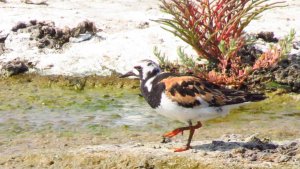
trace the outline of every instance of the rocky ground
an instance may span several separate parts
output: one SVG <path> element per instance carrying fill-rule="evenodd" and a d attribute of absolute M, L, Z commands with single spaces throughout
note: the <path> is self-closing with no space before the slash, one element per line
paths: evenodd
<path fill-rule="evenodd" d="M 254 136 L 244 138 L 244 136 L 231 134 L 232 135 L 225 135 L 217 140 L 197 141 L 193 142 L 193 149 L 187 151 L 182 153 L 174 153 L 172 149 L 183 145 L 180 141 L 169 143 L 159 143 L 149 142 L 143 143 L 135 142 L 131 142 L 124 144 L 107 144 L 84 146 L 80 146 L 76 148 L 68 148 L 69 145 L 66 144 L 59 149 L 53 149 L 45 148 L 41 153 L 41 150 L 28 151 L 26 153 L 3 156 L 0 160 L 0 166 L 4 168 L 59 168 L 140 168 L 148 169 L 163 168 L 188 168 L 186 169 L 198 168 L 279 168 L 295 169 L 300 167 L 300 140 L 296 140 L 283 142 L 275 142 L 265 139 L 260 139 Z"/>
<path fill-rule="evenodd" d="M 279 63 L 270 70 L 264 70 L 266 69 L 256 71 L 251 74 L 247 81 L 247 85 L 251 88 L 255 88 L 260 90 L 264 89 L 263 90 L 267 89 L 273 91 L 278 89 L 279 88 L 292 92 L 300 92 L 300 55 L 298 54 L 294 54 L 292 55 L 291 55 L 286 59 L 281 60 Z"/>
<path fill-rule="evenodd" d="M 166 145 L 162 144 L 149 143 L 145 144 L 140 143 L 130 144 L 92 146 L 79 149 L 75 152 L 86 154 L 104 156 L 103 161 L 112 161 L 110 162 L 102 163 L 110 167 L 117 166 L 117 169 L 127 165 L 128 168 L 202 168 L 277 168 L 296 168 L 300 166 L 300 153 L 300 142 L 296 140 L 286 143 L 272 143 L 267 140 L 263 141 L 256 137 L 242 138 L 238 135 L 225 135 L 224 137 L 214 141 L 197 141 L 193 143 L 195 145 L 192 150 L 179 154 L 173 152 L 172 148 L 181 146 L 181 143 L 167 143 Z M 109 158 L 117 159 L 115 161 Z"/>

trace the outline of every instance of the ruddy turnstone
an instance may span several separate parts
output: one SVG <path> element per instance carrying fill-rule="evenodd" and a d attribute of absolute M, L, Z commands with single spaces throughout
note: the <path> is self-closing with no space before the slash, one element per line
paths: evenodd
<path fill-rule="evenodd" d="M 223 88 L 193 76 L 186 76 L 176 75 L 172 73 L 162 72 L 158 64 L 150 60 L 142 60 L 138 65 L 134 66 L 133 70 L 121 76 L 121 78 L 132 76 L 137 76 L 140 80 L 140 88 L 142 95 L 151 107 L 157 111 L 157 113 L 172 119 L 187 123 L 188 127 L 181 127 L 174 130 L 163 135 L 164 138 L 170 138 L 186 130 L 190 131 L 187 143 L 185 147 L 175 149 L 175 152 L 179 152 L 187 150 L 191 148 L 190 144 L 195 130 L 201 127 L 202 125 L 200 121 L 214 118 L 226 115 L 232 107 L 240 104 L 246 102 L 263 100 L 265 97 L 263 94 L 249 93 L 242 91 Z M 196 121 L 195 125 L 192 124 Z"/>

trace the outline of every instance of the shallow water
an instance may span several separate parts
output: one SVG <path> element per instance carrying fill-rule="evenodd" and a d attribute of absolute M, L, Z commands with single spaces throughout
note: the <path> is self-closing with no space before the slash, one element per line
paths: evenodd
<path fill-rule="evenodd" d="M 0 98 L 0 136 L 12 138 L 21 134 L 28 133 L 43 133 L 47 132 L 56 133 L 66 132 L 75 133 L 83 133 L 93 135 L 109 135 L 109 133 L 114 132 L 114 136 L 118 139 L 118 132 L 130 131 L 141 134 L 160 133 L 173 129 L 184 124 L 169 120 L 156 114 L 139 95 L 138 89 L 122 89 L 109 87 L 99 88 L 89 88 L 82 90 L 67 89 L 55 86 L 42 86 L 30 81 L 20 83 L 1 83 Z M 252 134 L 256 133 L 274 139 L 281 139 L 298 138 L 300 133 L 300 102 L 294 99 L 289 95 L 283 95 L 281 96 L 269 96 L 270 98 L 261 102 L 248 104 L 234 110 L 226 117 L 213 120 L 206 122 L 203 128 L 196 137 L 202 139 L 214 137 L 219 137 L 224 134 L 236 133 L 237 134 Z"/>
<path fill-rule="evenodd" d="M 51 130 L 55 131 L 60 130 L 65 130 L 79 132 L 82 130 L 89 130 L 100 126 L 103 127 L 111 127 L 123 125 L 134 126 L 138 126 L 154 119 L 156 117 L 151 115 L 151 111 L 142 99 L 136 94 L 138 93 L 130 92 L 124 94 L 125 91 L 111 92 L 107 90 L 100 90 L 96 89 L 92 90 L 87 89 L 87 90 L 80 91 L 64 89 L 56 87 L 48 88 L 41 88 L 37 86 L 29 86 L 20 84 L 16 86 L 5 86 L 0 92 L 1 97 L 0 98 L 0 120 L 1 124 L 0 133 L 18 133 L 30 131 Z"/>

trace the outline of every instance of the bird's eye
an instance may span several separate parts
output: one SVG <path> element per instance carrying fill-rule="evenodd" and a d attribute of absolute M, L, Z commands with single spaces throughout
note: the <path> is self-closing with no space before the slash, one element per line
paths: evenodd
<path fill-rule="evenodd" d="M 143 68 L 140 66 L 135 66 L 134 68 L 137 70 L 141 70 Z"/>
<path fill-rule="evenodd" d="M 148 63 L 147 66 L 153 65 L 152 64 L 152 63 Z"/>

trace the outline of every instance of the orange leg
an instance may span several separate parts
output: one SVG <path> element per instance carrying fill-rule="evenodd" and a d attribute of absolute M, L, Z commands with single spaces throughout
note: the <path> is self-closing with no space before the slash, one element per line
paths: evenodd
<path fill-rule="evenodd" d="M 180 152 L 185 151 L 191 148 L 190 144 L 195 131 L 197 129 L 201 127 L 202 127 L 202 125 L 200 121 L 199 120 L 195 126 L 194 125 L 193 127 L 191 122 L 189 122 L 189 127 L 184 127 L 178 128 L 170 132 L 163 135 L 163 137 L 165 137 L 170 138 L 175 136 L 180 133 L 183 133 L 184 130 L 190 130 L 189 137 L 188 136 L 188 141 L 185 147 L 181 148 L 179 148 L 175 149 L 175 152 Z"/>
<path fill-rule="evenodd" d="M 179 128 L 178 128 L 170 132 L 164 134 L 163 137 L 170 138 L 175 136 L 179 134 L 179 133 L 183 133 L 184 130 L 190 130 L 190 127 L 181 127 Z"/>

